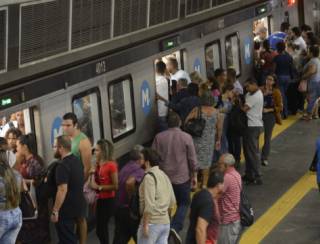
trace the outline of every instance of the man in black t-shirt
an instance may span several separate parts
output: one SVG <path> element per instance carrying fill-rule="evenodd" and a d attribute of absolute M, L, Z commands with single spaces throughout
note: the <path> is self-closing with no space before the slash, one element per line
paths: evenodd
<path fill-rule="evenodd" d="M 84 173 L 83 165 L 79 159 L 71 153 L 71 139 L 67 136 L 60 136 L 56 138 L 54 147 L 55 149 L 55 157 L 62 160 L 57 167 L 55 179 L 56 178 L 57 191 L 51 217 L 51 221 L 56 224 L 56 228 L 59 239 L 59 244 L 74 244 L 78 243 L 77 237 L 75 233 L 75 225 L 77 218 L 83 216 L 85 209 L 85 200 L 83 195 Z"/>
<path fill-rule="evenodd" d="M 189 228 L 187 234 L 186 244 L 205 244 L 207 239 L 207 228 L 213 217 L 214 203 L 214 199 L 222 192 L 223 188 L 223 184 L 224 178 L 223 173 L 216 171 L 218 172 L 212 172 L 209 177 L 207 185 L 207 189 L 204 189 L 194 195 L 191 205 L 190 210 L 191 208 L 190 215 L 190 223 Z"/>

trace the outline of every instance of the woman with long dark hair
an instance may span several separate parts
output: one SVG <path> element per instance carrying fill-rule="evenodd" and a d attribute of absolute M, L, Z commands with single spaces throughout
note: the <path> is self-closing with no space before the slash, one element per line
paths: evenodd
<path fill-rule="evenodd" d="M 19 209 L 20 195 L 21 177 L 17 172 L 10 168 L 9 164 L 8 164 L 6 151 L 0 148 L 0 227 L 0 243 L 10 244 L 14 244 L 22 224 L 22 214 L 20 208 Z"/>
<path fill-rule="evenodd" d="M 25 182 L 29 188 L 32 183 L 36 189 L 45 170 L 45 166 L 43 161 L 41 157 L 37 154 L 37 148 L 35 135 L 30 133 L 30 134 L 20 136 L 17 142 L 17 152 L 25 159 L 17 167 Z M 50 239 L 49 230 L 49 224 L 48 203 L 46 199 L 37 198 L 38 214 L 38 218 L 34 220 L 28 220 L 24 221 L 20 232 L 18 238 L 18 243 L 38 244 L 48 243 Z"/>

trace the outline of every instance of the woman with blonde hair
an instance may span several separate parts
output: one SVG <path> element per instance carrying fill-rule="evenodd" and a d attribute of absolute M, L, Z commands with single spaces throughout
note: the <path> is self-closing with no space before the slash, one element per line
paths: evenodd
<path fill-rule="evenodd" d="M 95 149 L 96 163 L 96 167 L 92 168 L 90 172 L 91 174 L 90 185 L 92 189 L 96 190 L 97 194 L 96 217 L 96 232 L 101 244 L 109 244 L 109 233 L 108 228 L 109 220 L 113 215 L 115 211 L 115 194 L 118 187 L 118 168 L 117 164 L 114 160 L 113 155 L 113 147 L 112 143 L 107 140 L 102 139 L 97 142 Z"/>
<path fill-rule="evenodd" d="M 21 177 L 15 170 L 11 169 L 7 161 L 7 156 L 5 150 L 0 149 L 0 227 L 0 243 L 11 244 L 15 243 L 19 232 L 22 225 L 22 215 L 21 211 L 19 207 L 20 199 L 20 193 Z"/>

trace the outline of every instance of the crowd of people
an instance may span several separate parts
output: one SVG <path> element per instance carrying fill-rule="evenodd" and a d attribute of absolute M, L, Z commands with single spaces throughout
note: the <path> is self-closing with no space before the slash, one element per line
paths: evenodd
<path fill-rule="evenodd" d="M 104 139 L 99 140 L 94 147 L 94 158 L 90 140 L 79 128 L 78 117 L 73 113 L 64 114 L 62 124 L 64 134 L 55 138 L 53 149 L 56 161 L 47 166 L 38 154 L 35 135 L 26 133 L 17 126 L 22 123 L 2 125 L 0 142 L 0 243 L 18 243 L 25 244 L 50 243 L 50 220 L 55 225 L 60 244 L 87 243 L 87 213 L 94 208 L 96 220 L 96 234 L 101 244 L 110 243 L 109 220 L 115 216 L 114 244 L 127 244 L 131 238 L 139 244 L 164 244 L 168 242 L 194 244 L 238 243 L 243 229 L 240 219 L 240 197 L 243 184 L 263 185 L 260 165 L 267 166 L 271 147 L 271 138 L 274 126 L 299 110 L 303 111 L 305 98 L 309 104 L 301 119 L 308 120 L 318 117 L 317 103 L 320 96 L 320 75 L 319 42 L 308 26 L 290 28 L 289 23 L 283 23 L 280 31 L 268 36 L 262 29 L 255 39 L 255 77 L 249 78 L 242 84 L 237 80 L 236 72 L 231 66 L 226 70 L 220 68 L 215 71 L 213 76 L 202 79 L 197 71 L 190 74 L 178 68 L 178 61 L 173 57 L 168 58 L 167 64 L 160 60 L 156 63 L 156 82 L 158 113 L 157 132 L 150 149 L 137 144 L 129 154 L 129 161 L 120 168 L 114 157 L 112 143 Z M 22 193 L 31 192 L 31 188 L 35 188 L 37 215 L 33 219 L 25 218 Z M 187 238 L 182 241 L 180 235 L 190 210 Z M 239 172 L 242 148 L 245 161 L 245 174 L 241 177 Z M 264 131 L 264 144 L 260 153 L 259 136 Z M 191 191 L 196 192 L 191 200 Z"/>

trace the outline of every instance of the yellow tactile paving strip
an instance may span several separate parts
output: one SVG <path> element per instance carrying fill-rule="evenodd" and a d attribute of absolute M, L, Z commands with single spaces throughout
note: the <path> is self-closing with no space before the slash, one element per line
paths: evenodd
<path fill-rule="evenodd" d="M 255 244 L 261 242 L 272 230 L 296 205 L 312 188 L 317 187 L 316 184 L 315 175 L 313 174 L 307 173 L 297 182 L 282 196 L 253 224 L 242 236 L 240 244 Z M 276 125 L 273 132 L 272 139 L 273 139 L 279 135 L 295 123 L 300 118 L 297 116 L 291 116 L 286 120 L 284 120 L 282 125 Z M 263 144 L 263 134 L 260 135 L 259 145 L 262 146 Z M 129 244 L 134 244 L 134 240 L 130 240 Z"/>
<path fill-rule="evenodd" d="M 243 235 L 241 239 L 240 244 L 254 244 L 259 243 L 279 224 L 282 219 L 286 217 L 289 212 L 297 205 L 310 190 L 317 187 L 316 183 L 315 174 L 310 173 L 308 172 L 302 177 L 284 194 L 253 224 Z M 299 117 L 291 117 L 285 121 L 282 126 L 276 126 L 274 131 L 273 138 L 275 137 L 285 130 L 297 121 Z M 263 143 L 263 139 L 261 137 L 259 142 Z"/>

